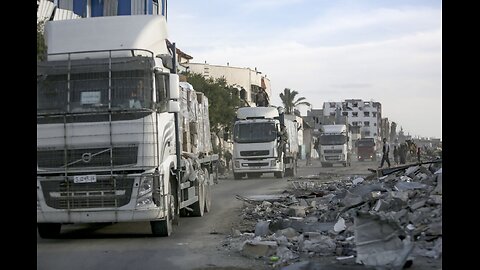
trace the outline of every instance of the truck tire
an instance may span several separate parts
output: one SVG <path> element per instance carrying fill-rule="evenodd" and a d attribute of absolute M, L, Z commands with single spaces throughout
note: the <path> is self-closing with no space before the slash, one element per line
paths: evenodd
<path fill-rule="evenodd" d="M 41 238 L 45 238 L 45 239 L 58 237 L 60 233 L 61 229 L 61 223 L 38 223 L 37 226 L 38 232 Z"/>
<path fill-rule="evenodd" d="M 238 173 L 234 173 L 234 178 L 235 180 L 239 180 L 242 179 L 243 175 L 244 174 Z"/>
<path fill-rule="evenodd" d="M 213 185 L 212 181 L 211 180 L 212 175 L 210 173 L 207 168 L 204 168 L 205 178 L 206 178 L 205 191 L 205 203 L 204 210 L 206 213 L 210 212 L 211 208 L 211 185 Z"/>
<path fill-rule="evenodd" d="M 285 174 L 285 169 L 283 166 L 283 169 L 279 172 L 274 172 L 274 176 L 277 178 L 284 178 Z"/>
<path fill-rule="evenodd" d="M 208 213 L 209 212 L 211 211 L 211 185 L 205 185 L 205 201 L 204 212 Z"/>
<path fill-rule="evenodd" d="M 198 217 L 202 217 L 204 215 L 205 203 L 205 183 L 200 183 L 198 189 L 198 201 L 193 204 L 192 205 L 193 213 L 192 211 L 192 216 Z"/>
<path fill-rule="evenodd" d="M 164 220 L 162 220 L 150 221 L 151 230 L 153 235 L 156 236 L 165 237 L 170 236 L 173 231 L 173 221 L 176 209 L 175 210 L 176 203 L 175 203 L 177 199 L 176 196 L 176 190 L 172 190 L 172 184 L 173 183 L 169 182 L 170 189 L 169 189 L 171 193 L 168 197 L 169 198 L 167 202 L 167 214 Z"/>

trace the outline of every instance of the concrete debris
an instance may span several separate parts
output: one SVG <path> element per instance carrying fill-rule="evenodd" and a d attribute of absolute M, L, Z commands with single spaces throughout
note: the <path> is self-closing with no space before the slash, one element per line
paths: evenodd
<path fill-rule="evenodd" d="M 359 212 L 355 218 L 355 239 L 357 251 L 357 256 L 356 261 L 357 263 L 375 267 L 383 267 L 389 269 L 401 269 L 404 265 L 413 248 L 413 244 L 406 232 L 402 230 L 398 224 L 392 221 L 385 220 L 378 216 L 367 213 Z"/>
<path fill-rule="evenodd" d="M 363 182 L 364 180 L 364 178 L 360 177 L 358 178 L 357 178 L 353 180 L 353 184 L 356 185 L 359 183 Z"/>
<path fill-rule="evenodd" d="M 265 241 L 259 240 L 256 238 L 254 239 L 245 241 L 245 242 L 242 249 L 242 254 L 248 257 L 259 258 L 264 257 L 268 258 L 276 253 L 277 245 L 278 244 L 274 241 Z"/>
<path fill-rule="evenodd" d="M 270 222 L 268 221 L 262 221 L 262 220 L 258 222 L 255 227 L 255 236 L 264 236 L 268 235 L 269 231 L 269 226 Z"/>
<path fill-rule="evenodd" d="M 334 226 L 334 231 L 336 232 L 340 232 L 345 230 L 346 229 L 345 220 L 342 218 L 340 218 L 336 224 Z"/>
<path fill-rule="evenodd" d="M 364 265 L 365 269 L 399 269 L 413 263 L 417 257 L 424 257 L 435 260 L 441 258 L 442 252 L 442 169 L 441 162 L 406 166 L 382 176 L 375 173 L 368 176 L 352 176 L 334 180 L 334 174 L 328 175 L 329 181 L 315 181 L 312 176 L 302 180 L 289 182 L 291 188 L 278 195 L 236 196 L 245 202 L 242 215 L 243 220 L 251 229 L 234 230 L 225 245 L 247 256 L 264 259 L 274 266 L 288 266 L 281 269 L 319 269 L 320 265 L 310 261 L 317 258 L 333 257 L 333 263 L 340 264 L 350 262 Z M 327 268 L 323 265 L 321 269 L 336 269 L 334 266 Z M 271 256 L 279 257 L 273 261 L 270 260 Z M 294 263 L 300 259 L 305 261 Z"/>
<path fill-rule="evenodd" d="M 423 189 L 427 187 L 425 186 L 427 185 L 416 182 L 398 182 L 395 186 L 396 189 L 400 191 L 410 190 L 419 189 Z"/>

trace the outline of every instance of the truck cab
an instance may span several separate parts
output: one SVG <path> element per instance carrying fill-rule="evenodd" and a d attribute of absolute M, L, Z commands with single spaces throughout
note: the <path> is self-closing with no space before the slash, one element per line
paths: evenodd
<path fill-rule="evenodd" d="M 360 161 L 370 160 L 375 161 L 377 160 L 376 153 L 375 141 L 374 138 L 362 138 L 356 141 L 357 155 L 357 160 Z"/>
<path fill-rule="evenodd" d="M 344 124 L 335 124 L 331 125 L 323 125 L 322 130 L 319 135 L 319 146 L 320 161 L 323 167 L 331 167 L 335 164 L 341 164 L 346 167 L 351 165 L 351 135 L 348 129 L 348 126 Z"/>
<path fill-rule="evenodd" d="M 286 175 L 292 175 L 296 173 L 296 164 L 298 148 L 298 138 L 296 134 L 297 129 L 294 122 L 282 116 L 276 107 L 244 107 L 237 110 L 236 118 L 233 131 L 233 171 L 235 179 L 240 179 L 245 176 L 252 177 L 259 177 L 265 173 L 273 173 L 276 178 L 282 178 Z M 288 135 L 288 139 L 284 148 L 279 149 L 280 139 L 279 133 L 281 128 L 281 124 L 284 124 Z"/>

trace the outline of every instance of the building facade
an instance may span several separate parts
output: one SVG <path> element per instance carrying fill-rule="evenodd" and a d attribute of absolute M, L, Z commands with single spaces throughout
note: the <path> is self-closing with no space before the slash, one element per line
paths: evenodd
<path fill-rule="evenodd" d="M 245 96 L 241 97 L 253 107 L 255 104 L 255 95 L 262 87 L 268 95 L 271 102 L 271 93 L 272 93 L 270 80 L 264 75 L 256 69 L 244 68 L 230 66 L 212 65 L 205 63 L 191 63 L 188 62 L 179 64 L 186 66 L 189 72 L 201 74 L 206 78 L 210 78 L 215 79 L 224 77 L 229 85 L 236 87 L 240 90 L 245 90 Z"/>
<path fill-rule="evenodd" d="M 339 113 L 343 116 L 347 117 L 347 120 L 350 125 L 350 129 L 352 133 L 352 141 L 356 141 L 360 138 L 374 138 L 377 143 L 381 143 L 382 129 L 381 125 L 382 113 L 381 103 L 372 101 L 364 101 L 360 99 L 347 99 L 341 102 L 323 102 L 323 116 L 334 116 Z"/>

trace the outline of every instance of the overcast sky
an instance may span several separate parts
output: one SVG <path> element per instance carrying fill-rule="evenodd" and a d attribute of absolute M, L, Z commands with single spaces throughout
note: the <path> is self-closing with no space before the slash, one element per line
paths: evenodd
<path fill-rule="evenodd" d="M 227 61 L 231 66 L 256 68 L 270 79 L 272 88 L 272 103 L 277 106 L 282 104 L 279 95 L 286 87 L 295 90 L 311 104 L 313 109 L 321 109 L 324 102 L 334 101 L 338 102 L 347 99 L 360 99 L 381 102 L 383 116 L 396 123 L 412 136 L 442 138 L 442 8 L 439 0 L 289 0 L 249 0 L 237 1 L 215 0 L 202 1 L 194 0 L 169 0 L 168 7 L 169 39 L 177 44 L 178 48 L 193 57 L 192 62 L 205 62 L 214 65 L 226 65 Z"/>

